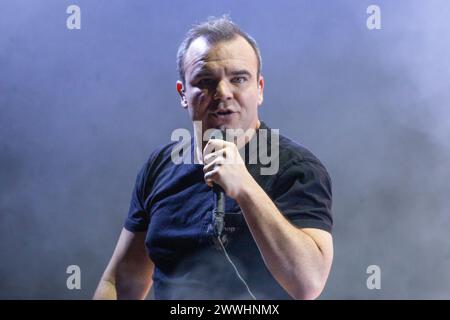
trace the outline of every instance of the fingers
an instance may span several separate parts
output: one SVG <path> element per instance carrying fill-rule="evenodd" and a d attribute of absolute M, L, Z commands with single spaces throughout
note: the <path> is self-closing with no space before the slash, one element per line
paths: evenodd
<path fill-rule="evenodd" d="M 222 166 L 224 163 L 224 159 L 222 158 L 216 158 L 216 159 L 209 163 L 210 164 L 204 165 L 203 169 L 204 173 L 211 171 L 215 168 L 218 167 Z"/>
<path fill-rule="evenodd" d="M 216 139 L 210 139 L 206 145 L 203 150 L 203 153 L 204 157 L 209 154 L 220 150 L 226 147 L 227 142 L 222 140 Z"/>
<path fill-rule="evenodd" d="M 206 165 L 217 159 L 221 158 L 226 159 L 227 153 L 227 149 L 225 148 L 205 155 L 203 159 L 205 165 Z"/>
<path fill-rule="evenodd" d="M 226 182 L 223 181 L 230 171 L 226 167 L 229 165 L 243 165 L 245 170 L 245 164 L 239 154 L 239 152 L 235 144 L 233 143 L 217 139 L 210 139 L 203 150 L 203 161 L 204 165 L 203 169 L 204 173 L 204 179 L 208 186 L 212 187 L 214 183 L 221 185 L 225 189 L 221 184 Z"/>
<path fill-rule="evenodd" d="M 212 186 L 215 181 L 216 183 L 219 178 L 220 174 L 219 172 L 222 165 L 224 164 L 225 160 L 223 157 L 217 157 L 213 159 L 209 162 L 210 163 L 204 165 L 203 169 L 205 182 L 209 185 L 208 186 L 212 187 Z"/>
<path fill-rule="evenodd" d="M 219 175 L 219 168 L 215 168 L 215 169 L 205 173 L 204 178 L 204 179 L 206 183 L 209 187 L 213 187 L 213 184 L 217 182 Z"/>

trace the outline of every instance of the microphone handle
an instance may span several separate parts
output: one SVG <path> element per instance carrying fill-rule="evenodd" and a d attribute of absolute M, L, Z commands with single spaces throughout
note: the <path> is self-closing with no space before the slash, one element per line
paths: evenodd
<path fill-rule="evenodd" d="M 224 227 L 225 204 L 225 193 L 219 185 L 215 184 L 213 186 L 213 190 L 215 197 L 214 219 L 214 229 L 216 236 L 220 236 L 222 234 Z"/>

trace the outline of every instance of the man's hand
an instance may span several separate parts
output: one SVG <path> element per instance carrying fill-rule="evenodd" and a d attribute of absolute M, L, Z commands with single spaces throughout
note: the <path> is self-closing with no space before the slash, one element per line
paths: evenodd
<path fill-rule="evenodd" d="M 204 176 L 206 182 L 211 188 L 214 182 L 215 183 L 221 186 L 225 193 L 231 198 L 235 199 L 245 186 L 255 181 L 248 171 L 236 145 L 233 143 L 218 139 L 210 139 L 203 150 L 204 171 L 205 175 Z"/>

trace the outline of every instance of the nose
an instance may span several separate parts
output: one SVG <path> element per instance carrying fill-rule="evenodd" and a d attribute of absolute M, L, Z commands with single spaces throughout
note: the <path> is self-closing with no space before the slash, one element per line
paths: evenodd
<path fill-rule="evenodd" d="M 232 91 L 228 83 L 224 80 L 218 82 L 215 93 L 214 94 L 214 99 L 217 100 L 228 100 L 232 99 Z"/>

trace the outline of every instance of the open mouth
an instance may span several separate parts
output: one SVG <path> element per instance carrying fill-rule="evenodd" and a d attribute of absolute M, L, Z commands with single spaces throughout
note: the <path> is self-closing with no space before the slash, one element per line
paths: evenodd
<path fill-rule="evenodd" d="M 215 115 L 220 116 L 226 116 L 231 114 L 235 112 L 228 110 L 220 110 L 222 111 L 217 111 L 216 110 Z"/>

